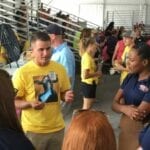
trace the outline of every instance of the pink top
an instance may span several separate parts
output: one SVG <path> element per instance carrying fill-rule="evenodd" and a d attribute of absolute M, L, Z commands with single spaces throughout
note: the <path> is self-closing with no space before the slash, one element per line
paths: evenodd
<path fill-rule="evenodd" d="M 146 43 L 150 46 L 150 38 Z"/>
<path fill-rule="evenodd" d="M 116 57 L 117 60 L 120 60 L 124 50 L 125 46 L 124 42 L 122 41 L 124 40 L 121 40 L 117 42 L 118 48 L 117 54 Z"/>

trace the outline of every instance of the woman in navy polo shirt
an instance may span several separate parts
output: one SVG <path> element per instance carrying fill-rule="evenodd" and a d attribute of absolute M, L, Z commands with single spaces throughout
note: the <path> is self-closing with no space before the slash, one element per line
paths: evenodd
<path fill-rule="evenodd" d="M 118 146 L 119 146 L 119 150 L 135 150 L 137 149 L 139 145 L 139 141 L 138 140 L 139 134 L 143 127 L 145 122 L 147 122 L 148 115 L 150 114 L 150 46 L 143 44 L 141 47 L 130 50 L 128 62 L 129 74 L 124 81 L 121 86 L 114 98 L 112 109 L 117 112 L 122 113 L 122 116 L 120 122 L 120 132 Z"/>
<path fill-rule="evenodd" d="M 150 124 L 148 124 L 141 132 L 139 138 L 140 147 L 136 150 L 150 150 Z"/>

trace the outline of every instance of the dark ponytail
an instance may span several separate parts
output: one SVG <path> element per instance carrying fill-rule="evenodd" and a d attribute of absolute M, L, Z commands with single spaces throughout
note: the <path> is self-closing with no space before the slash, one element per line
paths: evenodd
<path fill-rule="evenodd" d="M 141 59 L 145 59 L 150 60 L 150 46 L 145 43 L 142 43 L 140 46 L 136 46 L 134 47 L 137 53 L 141 58 Z"/>

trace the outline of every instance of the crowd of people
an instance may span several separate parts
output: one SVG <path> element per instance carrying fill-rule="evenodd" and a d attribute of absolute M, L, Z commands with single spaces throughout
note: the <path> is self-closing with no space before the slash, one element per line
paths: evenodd
<path fill-rule="evenodd" d="M 75 60 L 72 52 L 64 41 L 62 28 L 56 25 L 50 25 L 46 28 L 46 32 L 39 31 L 32 35 L 31 42 L 32 59 L 24 65 L 16 70 L 12 77 L 12 82 L 9 76 L 5 71 L 0 70 L 1 77 L 0 75 L 1 82 L 0 86 L 1 90 L 0 95 L 1 106 L 0 110 L 1 120 L 1 132 L 10 138 L 19 137 L 19 141 L 14 139 L 14 143 L 20 143 L 17 147 L 24 145 L 28 146 L 28 149 L 45 150 L 74 150 L 78 149 L 85 150 L 116 150 L 117 148 L 116 140 L 113 129 L 107 118 L 105 113 L 93 110 L 92 107 L 96 97 L 96 88 L 98 83 L 102 76 L 102 70 L 98 68 L 99 63 L 99 59 L 102 59 L 100 48 L 101 45 L 97 41 L 97 37 L 94 31 L 87 28 L 82 32 L 79 43 L 79 50 L 81 58 L 81 91 L 83 94 L 83 105 L 81 110 L 76 110 L 69 126 L 65 131 L 65 123 L 63 118 L 61 102 L 62 101 L 66 102 L 67 104 L 73 102 L 74 97 L 75 71 Z M 122 71 L 121 76 L 124 70 L 127 72 L 125 76 L 120 83 L 120 88 L 117 93 L 112 104 L 112 109 L 117 112 L 122 114 L 119 127 L 120 127 L 120 132 L 118 144 L 118 149 L 121 150 L 125 149 L 134 150 L 141 148 L 148 150 L 149 146 L 148 138 L 149 136 L 149 108 L 150 94 L 149 90 L 150 84 L 150 46 L 143 42 L 136 44 L 131 32 L 124 32 L 122 35 L 123 39 L 119 39 L 125 44 L 121 48 L 121 52 L 117 53 L 113 53 L 117 56 L 112 57 L 112 64 L 116 70 Z M 0 142 L 0 146 L 4 149 L 12 144 L 10 141 L 3 144 L 1 135 Z M 21 112 L 21 118 L 17 118 L 15 108 Z M 2 92 L 7 88 L 9 94 L 7 95 Z M 118 51 L 118 42 L 115 51 Z"/>
<path fill-rule="evenodd" d="M 150 135 L 150 126 L 149 122 L 150 108 L 150 47 L 145 39 L 141 34 L 143 26 L 135 26 L 133 31 L 126 31 L 124 27 L 120 27 L 118 30 L 114 29 L 114 22 L 111 22 L 104 32 L 88 28 L 84 28 L 78 36 L 80 36 L 78 43 L 79 54 L 81 58 L 81 89 L 83 100 L 82 109 L 76 110 L 72 117 L 69 126 L 65 131 L 65 127 L 64 114 L 73 101 L 75 95 L 74 91 L 75 79 L 75 69 L 80 69 L 75 66 L 75 58 L 74 54 L 64 39 L 64 29 L 55 24 L 48 25 L 44 31 L 39 31 L 31 35 L 30 43 L 31 59 L 25 64 L 16 70 L 11 79 L 8 73 L 1 69 L 0 72 L 0 127 L 0 149 L 16 149 L 57 150 L 118 150 L 136 150 L 141 149 L 146 150 L 150 149 L 149 139 Z M 113 129 L 105 113 L 93 110 L 92 107 L 96 99 L 96 89 L 105 71 L 105 64 L 108 64 L 110 69 L 112 67 L 116 72 L 120 74 L 120 87 L 113 99 L 112 108 L 116 113 L 122 113 L 119 126 L 120 130 L 119 138 L 117 143 Z M 5 63 L 6 54 L 2 47 L 0 47 L 0 62 Z M 18 118 L 15 109 L 20 112 Z M 41 6 L 41 11 L 45 11 L 42 5 Z"/>

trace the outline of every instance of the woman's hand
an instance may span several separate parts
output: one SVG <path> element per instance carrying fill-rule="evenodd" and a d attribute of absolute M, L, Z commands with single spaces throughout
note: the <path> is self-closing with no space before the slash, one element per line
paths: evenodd
<path fill-rule="evenodd" d="M 124 106 L 124 108 L 123 113 L 129 117 L 129 118 L 133 120 L 142 121 L 146 116 L 146 112 L 144 110 L 142 111 L 138 109 L 138 108 L 133 105 L 127 105 L 129 106 Z"/>

